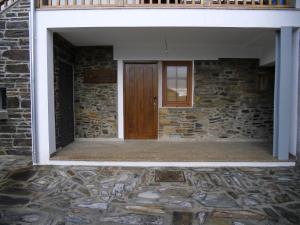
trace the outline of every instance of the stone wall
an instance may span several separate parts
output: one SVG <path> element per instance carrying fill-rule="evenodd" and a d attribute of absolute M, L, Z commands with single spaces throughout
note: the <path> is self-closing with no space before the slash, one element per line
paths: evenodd
<path fill-rule="evenodd" d="M 30 98 L 30 83 L 29 60 L 29 32 L 28 28 L 29 24 L 29 16 L 30 2 L 26 0 L 21 0 L 1 14 L 0 15 L 0 88 L 7 88 L 7 104 L 8 120 L 0 120 L 0 154 L 18 154 L 31 155 L 31 121 Z"/>
<path fill-rule="evenodd" d="M 107 68 L 116 71 L 117 69 L 117 63 L 113 59 L 113 51 L 112 47 L 76 47 L 75 68 L 75 81 L 74 85 L 75 91 L 75 119 L 76 123 L 75 130 L 75 138 L 104 138 L 117 137 L 117 84 L 89 84 L 83 82 L 85 73 L 90 70 L 102 68 Z"/>
<path fill-rule="evenodd" d="M 61 91 L 59 87 L 60 75 L 61 77 L 60 70 L 60 62 L 63 62 L 69 64 L 73 66 L 74 62 L 74 46 L 58 34 L 54 33 L 53 37 L 54 53 L 54 78 L 55 100 L 55 119 L 56 127 L 55 125 L 56 139 L 56 146 L 58 147 L 62 146 L 61 127 L 61 121 L 62 117 L 60 108 L 60 104 L 59 97 L 61 93 Z"/>
<path fill-rule="evenodd" d="M 264 68 L 258 66 L 258 60 L 244 59 L 223 59 L 216 61 L 195 61 L 194 82 L 194 108 L 161 108 L 159 111 L 159 135 L 160 139 L 169 139 L 173 138 L 178 139 L 185 138 L 210 140 L 225 139 L 272 139 L 273 121 L 273 104 L 274 68 Z M 269 87 L 260 91 L 259 86 L 260 76 L 268 77 Z"/>

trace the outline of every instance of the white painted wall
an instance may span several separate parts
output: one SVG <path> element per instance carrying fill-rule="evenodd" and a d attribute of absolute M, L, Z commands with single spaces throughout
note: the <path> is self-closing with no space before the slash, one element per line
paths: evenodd
<path fill-rule="evenodd" d="M 114 58 L 117 60 L 121 59 L 126 60 L 133 60 L 137 59 L 142 60 L 158 60 L 156 59 L 165 60 L 175 60 L 173 59 L 182 60 L 216 60 L 219 58 L 260 58 L 261 56 L 260 49 L 256 48 L 242 48 L 239 46 L 214 46 L 216 47 L 208 46 L 210 47 L 202 46 L 176 46 L 169 47 L 167 54 L 163 47 L 155 46 L 148 47 L 146 46 L 132 46 L 114 46 Z"/>
<path fill-rule="evenodd" d="M 217 9 L 132 9 L 113 9 L 73 10 L 62 10 L 56 9 L 54 10 L 38 10 L 36 13 L 36 21 L 39 22 L 36 29 L 39 29 L 41 24 L 43 27 L 56 28 L 79 27 L 246 27 L 251 28 L 255 27 L 264 28 L 279 28 L 285 26 L 300 27 L 300 12 L 295 10 L 239 10 Z"/>
<path fill-rule="evenodd" d="M 260 66 L 263 66 L 273 64 L 275 63 L 275 48 L 271 48 L 273 49 L 269 49 L 262 52 L 260 56 Z M 274 41 L 274 45 L 275 47 L 275 43 Z"/>

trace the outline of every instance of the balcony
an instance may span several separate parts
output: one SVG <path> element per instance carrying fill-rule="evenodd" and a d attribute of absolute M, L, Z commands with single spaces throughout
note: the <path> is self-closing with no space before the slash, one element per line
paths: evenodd
<path fill-rule="evenodd" d="M 279 9 L 294 8 L 295 2 L 294 0 L 40 0 L 36 2 L 37 8 L 44 9 L 72 9 L 95 8 L 211 8 L 234 9 Z"/>

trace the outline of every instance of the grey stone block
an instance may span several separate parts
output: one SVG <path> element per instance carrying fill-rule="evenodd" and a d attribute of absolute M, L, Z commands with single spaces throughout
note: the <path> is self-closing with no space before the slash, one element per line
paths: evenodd
<path fill-rule="evenodd" d="M 29 50 L 8 50 L 3 52 L 3 57 L 7 57 L 8 59 L 15 60 L 23 60 L 28 61 L 29 59 Z"/>
<path fill-rule="evenodd" d="M 6 72 L 13 73 L 28 73 L 29 71 L 29 69 L 28 64 L 17 64 L 15 65 L 7 65 L 6 68 Z"/>
<path fill-rule="evenodd" d="M 0 110 L 0 120 L 7 120 L 8 118 L 8 112 L 5 110 Z M 0 132 L 1 130 L 1 125 L 0 127 Z"/>

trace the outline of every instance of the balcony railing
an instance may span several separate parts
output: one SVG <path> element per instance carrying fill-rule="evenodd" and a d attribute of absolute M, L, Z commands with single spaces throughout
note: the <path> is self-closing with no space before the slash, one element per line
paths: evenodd
<path fill-rule="evenodd" d="M 267 9 L 271 9 L 294 8 L 294 0 L 37 0 L 37 8 L 47 9 L 48 8 L 58 9 L 63 8 L 86 8 L 103 7 L 114 8 L 118 7 L 147 8 L 232 8 Z"/>
<path fill-rule="evenodd" d="M 0 13 L 4 11 L 11 6 L 16 2 L 19 0 L 0 0 Z"/>

